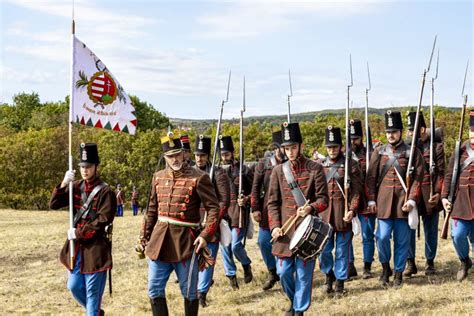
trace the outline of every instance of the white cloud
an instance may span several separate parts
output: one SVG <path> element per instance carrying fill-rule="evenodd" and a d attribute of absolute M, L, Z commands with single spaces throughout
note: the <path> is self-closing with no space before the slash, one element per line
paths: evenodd
<path fill-rule="evenodd" d="M 204 15 L 198 18 L 197 22 L 206 28 L 206 30 L 194 34 L 199 37 L 215 39 L 223 39 L 253 37 L 291 27 L 300 21 L 300 18 L 304 15 L 318 15 L 320 19 L 335 18 L 343 18 L 351 15 L 372 13 L 375 6 L 375 2 L 362 2 L 354 0 L 338 1 L 275 1 L 271 0 L 249 1 L 245 1 L 229 2 L 225 10 L 211 14 Z"/>
<path fill-rule="evenodd" d="M 46 82 L 54 78 L 55 74 L 51 72 L 44 72 L 46 71 L 36 69 L 26 73 L 25 72 L 16 70 L 16 69 L 0 65 L 0 77 L 6 82 L 11 82 L 35 84 L 41 84 Z"/>

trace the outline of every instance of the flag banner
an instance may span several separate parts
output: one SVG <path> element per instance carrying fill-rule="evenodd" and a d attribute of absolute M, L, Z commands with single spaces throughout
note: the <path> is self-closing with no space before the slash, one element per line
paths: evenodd
<path fill-rule="evenodd" d="M 129 133 L 130 134 L 135 134 L 137 122 L 135 114 L 135 110 L 129 97 L 116 79 L 101 60 L 83 43 L 74 36 L 73 73 L 73 80 L 72 115 L 73 121 L 80 124 L 97 128 L 102 128 Z"/>

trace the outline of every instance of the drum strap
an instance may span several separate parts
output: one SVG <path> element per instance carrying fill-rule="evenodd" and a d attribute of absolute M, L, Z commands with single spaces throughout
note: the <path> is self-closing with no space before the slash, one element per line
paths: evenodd
<path fill-rule="evenodd" d="M 298 184 L 295 180 L 290 166 L 290 161 L 286 161 L 282 166 L 283 172 L 286 180 L 291 190 L 291 192 L 293 196 L 298 207 L 304 206 L 306 203 L 306 199 Z"/>

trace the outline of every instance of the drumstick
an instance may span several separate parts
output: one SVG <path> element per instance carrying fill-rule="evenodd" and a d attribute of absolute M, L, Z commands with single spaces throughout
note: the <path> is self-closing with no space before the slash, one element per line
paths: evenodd
<path fill-rule="evenodd" d="M 275 238 L 275 237 L 272 238 L 270 242 L 273 242 L 280 237 L 282 237 L 284 235 L 285 235 L 289 225 L 292 220 L 298 216 L 296 214 L 291 216 L 290 217 L 281 228 L 281 230 L 283 233 L 283 235 Z"/>

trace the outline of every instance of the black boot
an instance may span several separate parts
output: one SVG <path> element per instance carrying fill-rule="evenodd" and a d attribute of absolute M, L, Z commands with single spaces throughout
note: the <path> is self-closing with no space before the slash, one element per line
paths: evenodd
<path fill-rule="evenodd" d="M 427 260 L 426 263 L 425 271 L 425 275 L 432 275 L 436 274 L 436 271 L 434 265 L 434 260 L 430 259 L 432 260 Z"/>
<path fill-rule="evenodd" d="M 196 316 L 198 315 L 199 305 L 199 301 L 198 299 L 192 300 L 184 299 L 184 304 L 185 316 Z"/>
<path fill-rule="evenodd" d="M 296 313 L 295 312 L 292 306 L 292 302 L 291 301 L 289 306 L 285 311 L 283 315 L 286 316 L 292 316 Z"/>
<path fill-rule="evenodd" d="M 404 276 L 410 277 L 418 272 L 417 268 L 414 257 L 413 259 L 407 259 L 407 267 L 404 273 L 403 272 Z"/>
<path fill-rule="evenodd" d="M 297 316 L 303 316 L 304 314 L 304 312 L 297 312 L 295 311 L 294 315 Z"/>
<path fill-rule="evenodd" d="M 358 276 L 358 274 L 353 262 L 349 262 L 348 271 L 348 275 L 349 279 L 354 278 Z"/>
<path fill-rule="evenodd" d="M 336 285 L 335 290 L 336 296 L 340 297 L 344 295 L 346 293 L 344 289 L 344 280 L 336 280 Z"/>
<path fill-rule="evenodd" d="M 100 309 L 99 314 L 99 316 L 104 316 L 105 314 L 104 310 Z"/>
<path fill-rule="evenodd" d="M 382 273 L 379 280 L 382 287 L 388 287 L 389 285 L 390 267 L 389 263 L 382 263 L 382 269 L 383 267 Z"/>
<path fill-rule="evenodd" d="M 403 276 L 402 272 L 395 272 L 394 281 L 394 288 L 398 288 L 402 287 L 403 283 Z"/>
<path fill-rule="evenodd" d="M 251 265 L 249 264 L 247 265 L 242 265 L 244 270 L 244 282 L 246 283 L 250 283 L 252 281 L 253 277 L 252 271 L 251 269 Z"/>
<path fill-rule="evenodd" d="M 150 300 L 152 311 L 152 315 L 155 316 L 168 316 L 168 310 L 167 305 L 166 298 L 162 297 L 157 297 Z"/>
<path fill-rule="evenodd" d="M 468 272 L 469 270 L 472 266 L 472 262 L 470 258 L 468 257 L 464 259 L 460 259 L 461 261 L 461 265 L 458 271 L 457 275 L 457 279 L 460 283 L 461 282 L 468 276 Z"/>
<path fill-rule="evenodd" d="M 207 293 L 201 292 L 203 293 L 199 292 L 201 293 L 198 293 L 198 299 L 200 304 L 203 308 L 206 307 L 207 307 L 207 303 L 206 299 Z"/>
<path fill-rule="evenodd" d="M 333 289 L 333 284 L 336 279 L 333 271 L 331 270 L 326 276 L 324 291 L 327 294 L 329 294 L 335 291 Z"/>
<path fill-rule="evenodd" d="M 276 269 L 270 269 L 269 271 L 269 275 L 262 287 L 263 290 L 266 291 L 272 288 L 273 288 L 274 284 L 280 280 L 280 279 L 276 272 Z"/>
<path fill-rule="evenodd" d="M 388 273 L 388 277 L 391 277 L 393 274 L 393 272 L 391 268 L 389 263 L 387 263 Z M 383 277 L 383 273 L 382 273 L 379 278 L 379 281 L 382 281 Z M 382 265 L 383 267 L 383 264 Z"/>
<path fill-rule="evenodd" d="M 368 279 L 372 277 L 371 268 L 371 263 L 369 262 L 364 262 L 364 271 L 362 277 L 364 279 Z"/>
<path fill-rule="evenodd" d="M 238 282 L 236 277 L 235 275 L 233 276 L 227 276 L 229 279 L 230 285 L 233 290 L 238 290 L 239 288 Z"/>

